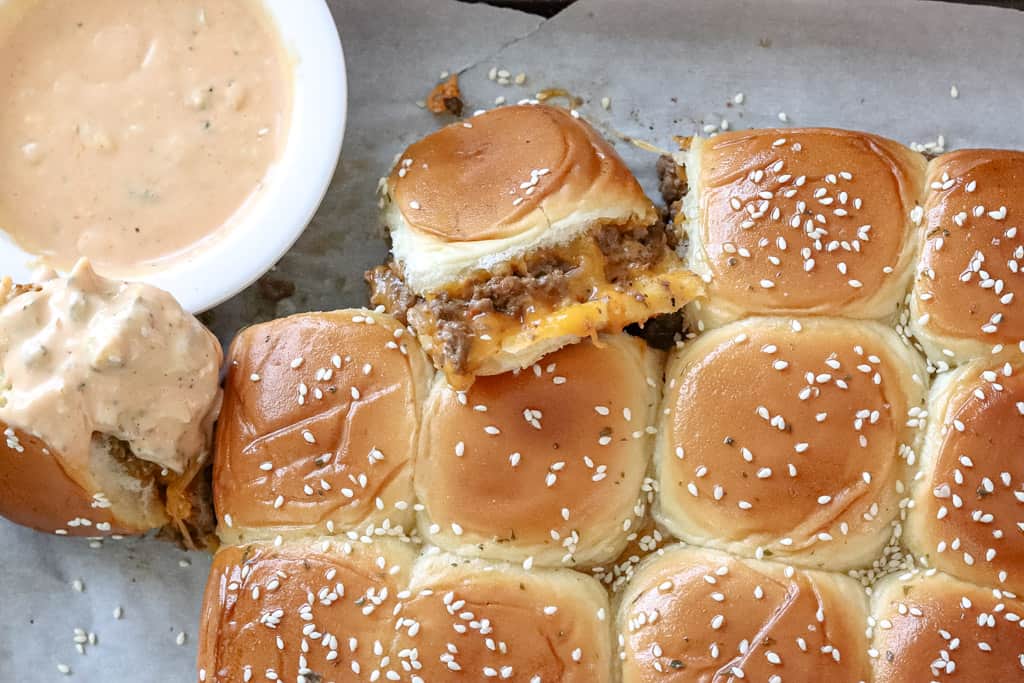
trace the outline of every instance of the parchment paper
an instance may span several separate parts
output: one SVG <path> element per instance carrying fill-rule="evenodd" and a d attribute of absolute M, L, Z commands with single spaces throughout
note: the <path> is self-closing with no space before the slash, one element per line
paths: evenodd
<path fill-rule="evenodd" d="M 654 155 L 620 140 L 627 135 L 669 149 L 672 134 L 692 134 L 727 120 L 731 129 L 783 124 L 777 115 L 784 111 L 791 125 L 832 125 L 865 129 L 906 142 L 927 142 L 943 134 L 947 148 L 981 145 L 1024 148 L 1024 70 L 1021 66 L 1024 12 L 930 2 L 867 0 L 811 3 L 725 0 L 657 3 L 615 0 L 582 0 L 549 21 L 514 12 L 441 0 L 331 1 L 344 43 L 350 82 L 349 120 L 341 163 L 325 202 L 302 238 L 271 275 L 276 281 L 253 287 L 206 315 L 206 320 L 226 344 L 241 325 L 294 312 L 365 304 L 362 270 L 380 262 L 387 252 L 377 227 L 375 195 L 377 180 L 404 145 L 438 126 L 438 119 L 417 106 L 443 70 L 460 71 L 468 109 L 491 107 L 499 95 L 512 102 L 547 88 L 563 88 L 584 99 L 579 110 L 614 140 L 650 193 L 655 194 Z M 0 523 L 0 683 L 65 680 L 56 664 L 69 664 L 73 681 L 163 683 L 194 680 L 195 633 L 208 559 L 151 540 L 107 541 L 97 550 L 82 542 L 47 537 Z M 487 77 L 492 68 L 527 74 L 524 86 L 502 86 Z M 82 656 L 74 648 L 74 628 L 96 633 L 99 641 Z M 72 588 L 75 579 L 84 581 L 84 593 Z M 274 302 L 293 283 L 294 294 Z M 188 635 L 183 647 L 175 643 L 182 631 Z M 121 620 L 112 615 L 118 605 L 125 611 Z M 960 97 L 949 96 L 955 83 Z"/>

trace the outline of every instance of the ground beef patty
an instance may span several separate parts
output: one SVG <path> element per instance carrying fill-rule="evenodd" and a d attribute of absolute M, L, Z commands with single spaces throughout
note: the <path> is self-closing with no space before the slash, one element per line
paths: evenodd
<path fill-rule="evenodd" d="M 657 160 L 656 169 L 659 180 L 659 190 L 669 210 L 670 217 L 674 217 L 679 210 L 679 203 L 688 191 L 688 184 L 686 180 L 679 177 L 677 165 L 672 155 L 663 155 Z"/>
<path fill-rule="evenodd" d="M 368 271 L 365 276 L 371 290 L 371 303 L 381 305 L 401 322 L 421 330 L 436 327 L 434 336 L 442 345 L 444 358 L 457 371 L 464 371 L 473 331 L 467 321 L 476 315 L 495 312 L 519 319 L 531 304 L 542 302 L 555 307 L 579 298 L 582 290 L 589 296 L 590 286 L 581 287 L 573 279 L 579 275 L 580 265 L 560 251 L 532 255 L 529 261 L 516 267 L 510 264 L 468 283 L 461 296 L 445 293 L 426 299 L 415 294 L 404 284 L 399 267 L 394 262 Z M 662 222 L 654 225 L 623 229 L 616 226 L 602 226 L 594 230 L 591 237 L 605 258 L 605 278 L 612 283 L 627 282 L 631 274 L 657 264 L 668 250 L 676 248 L 676 237 Z"/>
<path fill-rule="evenodd" d="M 409 324 L 408 317 L 408 312 L 416 303 L 418 298 L 406 285 L 396 264 L 392 262 L 366 271 L 364 277 L 369 286 L 371 303 L 375 306 L 384 306 L 388 313 L 404 325 Z"/>
<path fill-rule="evenodd" d="M 628 279 L 630 274 L 650 267 L 660 260 L 667 249 L 674 249 L 676 245 L 675 234 L 665 229 L 665 224 L 660 222 L 650 226 L 643 226 L 625 230 L 612 226 L 604 226 L 596 231 L 595 238 L 599 247 L 606 258 L 605 275 L 610 282 L 619 282 Z"/>

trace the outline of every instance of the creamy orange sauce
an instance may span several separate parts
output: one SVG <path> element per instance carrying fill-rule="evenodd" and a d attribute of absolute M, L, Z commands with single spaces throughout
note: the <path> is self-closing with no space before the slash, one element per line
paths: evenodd
<path fill-rule="evenodd" d="M 22 0 L 0 6 L 0 207 L 0 225 L 23 249 L 64 270 L 84 255 L 102 272 L 121 276 L 159 269 L 171 258 L 185 256 L 227 229 L 258 189 L 284 143 L 290 116 L 290 73 L 283 47 L 259 0 L 87 0 Z"/>
<path fill-rule="evenodd" d="M 38 437 L 81 470 L 88 468 L 89 446 L 93 433 L 110 435 L 127 442 L 136 457 L 183 474 L 207 448 L 210 430 L 220 406 L 219 370 L 222 356 L 218 340 L 166 292 L 150 285 L 112 280 L 97 275 L 86 260 L 81 260 L 66 277 L 57 277 L 52 271 L 41 274 L 38 283 L 24 291 L 13 287 L 9 279 L 0 280 L 0 421 Z"/>

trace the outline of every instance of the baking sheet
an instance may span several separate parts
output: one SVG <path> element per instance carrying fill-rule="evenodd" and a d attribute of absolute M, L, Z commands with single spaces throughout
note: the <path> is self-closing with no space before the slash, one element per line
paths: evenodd
<path fill-rule="evenodd" d="M 672 134 L 692 134 L 727 120 L 731 128 L 778 125 L 783 111 L 792 125 L 832 125 L 865 129 L 906 142 L 927 142 L 943 135 L 948 148 L 983 145 L 1024 148 L 1024 72 L 1019 65 L 1024 12 L 930 2 L 768 2 L 731 0 L 676 2 L 582 0 L 549 21 L 516 12 L 439 0 L 331 1 L 345 46 L 350 82 L 349 120 L 341 163 L 326 198 L 308 230 L 267 279 L 204 316 L 225 343 L 244 324 L 301 311 L 365 304 L 362 271 L 384 259 L 386 248 L 377 227 L 375 188 L 394 155 L 411 141 L 436 127 L 437 119 L 417 106 L 442 70 L 460 71 L 469 110 L 493 106 L 497 96 L 513 102 L 547 88 L 563 88 L 584 99 L 579 110 L 614 140 L 651 194 L 656 194 L 653 155 L 622 140 L 626 135 L 669 149 Z M 193 680 L 198 610 L 209 560 L 151 540 L 106 541 L 101 547 L 37 534 L 0 522 L 0 683 L 65 680 L 56 664 L 68 664 L 76 681 L 160 683 Z M 502 86 L 487 77 L 492 68 L 527 74 L 524 86 Z M 80 656 L 73 645 L 76 627 L 96 634 L 99 641 Z M 960 97 L 949 96 L 955 83 Z"/>

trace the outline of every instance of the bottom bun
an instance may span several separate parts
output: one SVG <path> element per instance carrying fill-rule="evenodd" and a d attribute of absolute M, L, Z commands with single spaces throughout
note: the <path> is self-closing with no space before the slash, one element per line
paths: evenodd
<path fill-rule="evenodd" d="M 0 454 L 0 515 L 14 522 L 40 531 L 61 535 L 90 537 L 141 534 L 154 530 L 190 549 L 204 548 L 216 545 L 209 487 L 209 468 L 201 458 L 188 472 L 178 475 L 135 457 L 126 443 L 112 437 L 94 434 L 90 446 L 87 468 L 69 471 L 63 458 L 38 438 L 0 423 L 6 437 L 6 450 Z"/>

